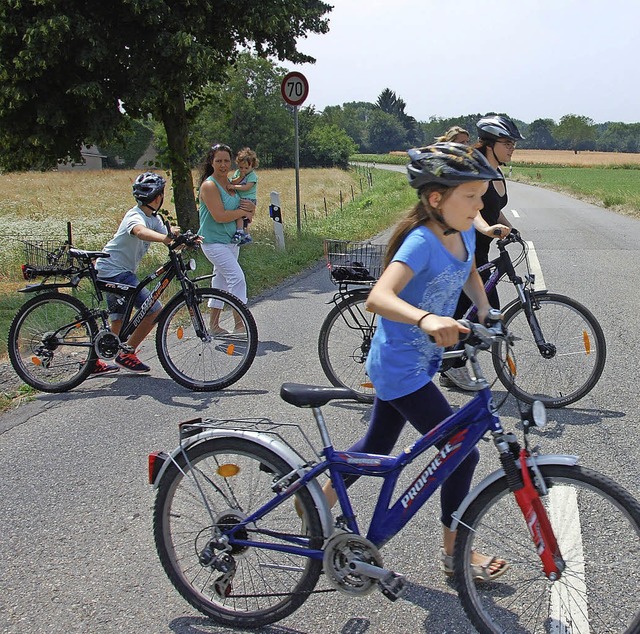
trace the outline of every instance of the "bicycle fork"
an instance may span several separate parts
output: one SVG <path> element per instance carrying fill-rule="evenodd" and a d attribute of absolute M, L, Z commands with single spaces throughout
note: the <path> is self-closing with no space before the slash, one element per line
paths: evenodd
<path fill-rule="evenodd" d="M 519 455 L 520 461 L 520 469 L 518 469 L 514 456 L 510 449 L 507 445 L 505 451 L 500 448 L 500 460 L 506 475 L 510 491 L 513 493 L 522 512 L 529 532 L 542 563 L 545 575 L 551 582 L 559 579 L 566 566 L 546 511 L 540 496 L 546 494 L 547 490 L 540 472 L 537 466 L 526 449 L 522 448 Z M 533 472 L 536 483 L 531 479 L 530 468 Z"/>

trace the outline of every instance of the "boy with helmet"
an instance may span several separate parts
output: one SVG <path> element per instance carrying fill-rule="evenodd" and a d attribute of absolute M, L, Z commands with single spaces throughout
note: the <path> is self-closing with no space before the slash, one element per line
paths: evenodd
<path fill-rule="evenodd" d="M 502 211 L 507 204 L 507 194 L 505 178 L 499 167 L 510 161 L 518 140 L 524 139 L 517 127 L 509 118 L 501 115 L 492 115 L 481 119 L 476 123 L 479 141 L 474 147 L 483 155 L 498 174 L 497 179 L 489 183 L 486 193 L 482 198 L 483 207 L 474 222 L 476 233 L 476 241 L 475 260 L 478 267 L 488 262 L 490 246 L 493 239 L 506 237 L 511 232 L 511 224 Z M 440 377 L 440 385 L 444 387 L 457 387 L 464 390 L 475 391 L 482 388 L 470 375 L 463 361 L 457 360 L 448 369 L 443 371 Z M 461 296 L 454 315 L 456 319 L 462 318 L 472 304 L 466 296 Z M 498 289 L 494 289 L 488 298 L 492 306 L 499 309 Z"/>
<path fill-rule="evenodd" d="M 126 213 L 114 236 L 103 249 L 111 257 L 98 259 L 96 265 L 99 279 L 134 287 L 140 282 L 135 273 L 142 258 L 148 250 L 151 242 L 161 242 L 168 245 L 172 240 L 161 218 L 156 216 L 164 201 L 165 178 L 149 171 L 136 177 L 132 187 L 133 195 L 137 204 Z M 94 374 L 103 374 L 116 371 L 121 367 L 133 372 L 142 373 L 148 372 L 150 368 L 139 360 L 135 351 L 152 329 L 159 310 L 163 307 L 157 300 L 151 310 L 140 323 L 128 340 L 126 348 L 115 357 L 116 366 L 108 365 L 99 359 Z M 113 333 L 119 335 L 122 324 L 124 302 L 121 296 L 107 293 L 107 302 Z M 140 307 L 150 294 L 149 290 L 144 287 L 136 299 L 136 307 Z M 178 229 L 172 227 L 172 232 Z"/>
<path fill-rule="evenodd" d="M 474 219 L 482 205 L 488 182 L 500 176 L 479 151 L 465 145 L 453 143 L 439 143 L 409 152 L 408 178 L 420 197 L 418 203 L 396 227 L 387 247 L 384 272 L 371 290 L 365 307 L 379 316 L 376 330 L 367 359 L 367 372 L 377 390 L 367 433 L 348 451 L 390 454 L 407 420 L 424 435 L 452 413 L 452 409 L 432 380 L 439 368 L 444 347 L 456 344 L 460 333 L 469 331 L 452 317 L 461 291 L 468 295 L 478 307 L 481 320 L 487 316 L 490 306 L 474 262 L 475 240 Z M 441 489 L 441 518 L 444 540 L 441 558 L 442 571 L 451 575 L 455 532 L 450 530 L 452 515 L 468 492 L 479 454 L 477 447 L 444 483 Z M 508 568 L 507 561 L 478 553 L 473 553 L 473 576 L 487 581 L 502 575 Z M 329 481 L 324 488 L 330 503 L 335 503 L 335 493 Z"/>

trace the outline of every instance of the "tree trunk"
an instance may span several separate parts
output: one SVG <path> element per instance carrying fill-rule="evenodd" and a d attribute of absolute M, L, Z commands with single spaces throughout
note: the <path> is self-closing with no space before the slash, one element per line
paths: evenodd
<path fill-rule="evenodd" d="M 188 124 L 184 96 L 181 91 L 171 91 L 161 113 L 162 122 L 166 131 L 169 157 L 169 167 L 171 172 L 173 191 L 173 198 L 176 210 L 177 222 L 183 232 L 190 228 L 196 233 L 200 224 L 195 202 L 193 180 L 188 158 Z"/>

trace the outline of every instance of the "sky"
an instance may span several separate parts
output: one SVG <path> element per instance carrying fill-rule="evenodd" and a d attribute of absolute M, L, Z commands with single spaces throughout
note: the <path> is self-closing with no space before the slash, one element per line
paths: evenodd
<path fill-rule="evenodd" d="M 315 106 L 316 110 L 353 101 L 375 102 L 382 91 L 388 87 L 406 102 L 405 112 L 420 121 L 496 111 L 528 123 L 541 117 L 558 121 L 566 114 L 584 115 L 601 124 L 608 121 L 640 122 L 640 2 L 636 0 L 324 0 L 335 7 L 328 15 L 330 30 L 326 35 L 313 35 L 298 41 L 298 50 L 317 59 L 314 65 L 281 64 L 290 70 L 302 71 L 309 83 L 309 95 L 303 106 Z"/>

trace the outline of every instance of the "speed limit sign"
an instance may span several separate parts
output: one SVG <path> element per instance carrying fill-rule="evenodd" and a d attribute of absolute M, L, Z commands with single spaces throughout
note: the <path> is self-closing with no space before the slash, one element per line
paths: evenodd
<path fill-rule="evenodd" d="M 283 78 L 281 86 L 281 91 L 283 98 L 287 104 L 294 106 L 299 106 L 306 100 L 309 90 L 308 82 L 305 76 L 299 72 L 290 72 Z"/>

